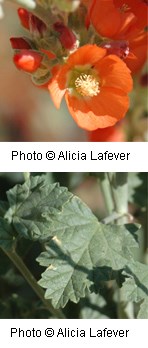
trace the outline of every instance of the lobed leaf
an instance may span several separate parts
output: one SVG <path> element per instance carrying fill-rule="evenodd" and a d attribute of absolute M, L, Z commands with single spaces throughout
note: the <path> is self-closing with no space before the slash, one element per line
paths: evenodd
<path fill-rule="evenodd" d="M 148 298 L 148 266 L 139 262 L 135 261 L 136 262 L 132 262 L 128 265 L 126 267 L 123 273 L 127 278 L 123 284 L 121 291 L 122 291 L 122 296 L 125 301 L 133 301 L 138 302 L 144 298 Z"/>
<path fill-rule="evenodd" d="M 146 297 L 142 303 L 140 307 L 139 313 L 138 314 L 137 319 L 148 319 L 148 297 Z"/>
<path fill-rule="evenodd" d="M 64 307 L 69 300 L 77 303 L 81 297 L 85 297 L 92 289 L 98 291 L 102 281 L 116 279 L 119 285 L 123 283 L 124 277 L 121 273 L 121 269 L 127 269 L 133 261 L 133 248 L 137 247 L 138 242 L 137 237 L 138 226 L 130 224 L 124 226 L 114 225 L 108 226 L 100 223 L 87 206 L 78 198 L 72 195 L 67 189 L 56 184 L 49 184 L 46 175 L 30 177 L 23 185 L 17 185 L 6 193 L 10 207 L 5 215 L 5 220 L 2 221 L 6 233 L 1 232 L 3 246 L 6 242 L 12 243 L 10 226 L 13 226 L 18 235 L 33 240 L 37 240 L 46 242 L 46 251 L 39 256 L 37 261 L 47 269 L 43 273 L 39 284 L 46 289 L 45 297 L 52 300 L 53 306 L 57 307 Z M 125 276 L 130 276 L 126 272 Z"/>
<path fill-rule="evenodd" d="M 65 187 L 60 187 L 59 184 L 47 184 L 46 176 L 38 176 L 32 177 L 26 181 L 23 185 L 17 185 L 7 192 L 7 195 L 10 206 L 10 208 L 4 217 L 12 224 L 19 235 L 23 237 L 35 240 L 44 240 L 49 238 L 50 236 L 49 228 L 52 220 L 52 215 L 53 215 L 62 209 L 64 203 L 68 200 L 71 195 Z"/>
<path fill-rule="evenodd" d="M 47 268 L 43 274 L 39 284 L 46 289 L 45 297 L 52 300 L 53 306 L 58 307 L 64 307 L 68 301 L 78 302 L 80 298 L 85 296 L 96 280 L 95 273 L 97 268 L 102 270 L 107 281 L 109 276 L 109 268 L 114 271 L 124 268 L 132 259 L 132 248 L 137 246 L 136 234 L 138 227 L 132 225 L 120 226 L 108 226 L 100 223 L 90 210 L 79 198 L 72 196 L 68 202 L 63 205 L 63 210 L 52 216 L 52 223 L 50 227 L 50 233 L 55 236 L 46 247 L 46 252 L 42 253 L 37 259 L 39 263 Z"/>

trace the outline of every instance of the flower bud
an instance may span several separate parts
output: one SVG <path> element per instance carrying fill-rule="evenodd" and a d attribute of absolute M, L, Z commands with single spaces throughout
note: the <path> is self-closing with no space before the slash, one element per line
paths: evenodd
<path fill-rule="evenodd" d="M 29 29 L 32 34 L 36 37 L 43 37 L 47 30 L 46 24 L 40 19 L 34 15 L 32 14 L 30 14 L 29 21 Z"/>
<path fill-rule="evenodd" d="M 71 29 L 66 26 L 65 25 L 64 23 L 60 22 L 55 22 L 53 26 L 54 30 L 59 33 L 59 39 L 63 47 L 70 50 L 74 49 L 76 47 L 77 39 L 75 35 Z"/>
<path fill-rule="evenodd" d="M 129 46 L 128 41 L 122 40 L 118 41 L 109 41 L 103 42 L 100 46 L 107 49 L 107 53 L 109 54 L 113 54 L 118 56 L 119 58 L 124 59 L 129 55 Z"/>
<path fill-rule="evenodd" d="M 23 8 L 19 8 L 18 11 L 18 15 L 20 19 L 21 23 L 23 27 L 29 30 L 29 11 L 27 11 L 27 10 Z"/>
<path fill-rule="evenodd" d="M 10 38 L 11 45 L 13 49 L 30 49 L 31 47 L 31 46 L 27 41 L 26 39 L 21 37 L 16 37 L 18 38 Z"/>
<path fill-rule="evenodd" d="M 34 15 L 30 12 L 23 8 L 19 8 L 18 11 L 18 13 L 22 26 L 29 30 L 34 36 L 39 37 L 43 37 L 45 32 L 46 32 L 47 28 L 45 23 L 40 19 L 36 16 Z"/>
<path fill-rule="evenodd" d="M 32 73 L 36 71 L 40 66 L 41 62 L 43 58 L 43 57 L 39 52 L 31 50 L 22 49 L 22 50 L 14 55 L 13 60 L 15 64 L 18 69 L 21 69 L 26 72 Z"/>

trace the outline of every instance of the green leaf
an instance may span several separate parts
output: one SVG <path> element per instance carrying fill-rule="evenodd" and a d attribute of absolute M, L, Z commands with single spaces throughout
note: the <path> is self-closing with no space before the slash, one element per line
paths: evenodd
<path fill-rule="evenodd" d="M 50 235 L 49 230 L 53 215 L 62 209 L 64 203 L 68 200 L 71 195 L 65 187 L 59 187 L 59 184 L 48 184 L 48 177 L 44 176 L 37 176 L 29 178 L 23 185 L 17 185 L 7 192 L 7 195 L 10 206 L 10 208 L 5 216 L 9 222 L 14 224 L 13 225 L 18 234 L 23 237 L 35 240 L 43 240 L 48 239 Z"/>
<path fill-rule="evenodd" d="M 137 318 L 140 319 L 148 319 L 148 297 L 146 297 L 140 306 L 140 308 Z"/>
<path fill-rule="evenodd" d="M 2 249 L 10 250 L 12 248 L 15 238 L 13 234 L 11 226 L 7 223 L 7 221 L 0 217 L 0 247 L 4 248 Z"/>
<path fill-rule="evenodd" d="M 126 266 L 125 271 L 124 269 L 123 274 L 127 277 L 121 289 L 122 297 L 125 301 L 132 301 L 138 302 L 142 299 L 148 297 L 148 266 L 139 262 L 131 262 L 130 264 Z"/>
<path fill-rule="evenodd" d="M 47 268 L 43 274 L 39 284 L 47 290 L 45 295 L 47 299 L 52 299 L 53 306 L 58 307 L 64 307 L 68 301 L 78 302 L 80 298 L 85 296 L 88 292 L 91 285 L 95 282 L 94 269 L 105 266 L 103 270 L 106 272 L 104 276 L 108 280 L 108 268 L 115 270 L 121 269 L 132 260 L 132 248 L 137 246 L 136 234 L 138 227 L 132 225 L 120 226 L 107 226 L 98 222 L 97 218 L 92 213 L 90 209 L 78 198 L 73 195 L 68 202 L 63 205 L 62 211 L 52 215 L 52 223 L 50 227 L 50 234 L 55 237 L 48 243 L 46 252 L 42 253 L 38 258 L 39 263 Z"/>

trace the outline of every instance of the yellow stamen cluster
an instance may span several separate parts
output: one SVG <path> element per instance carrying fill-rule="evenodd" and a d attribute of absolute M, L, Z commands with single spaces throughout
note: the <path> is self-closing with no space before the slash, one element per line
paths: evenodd
<path fill-rule="evenodd" d="M 83 96 L 91 97 L 96 96 L 97 96 L 100 91 L 99 87 L 99 83 L 96 78 L 92 75 L 87 74 L 83 73 L 78 77 L 77 77 L 75 81 L 75 85 L 77 92 Z"/>

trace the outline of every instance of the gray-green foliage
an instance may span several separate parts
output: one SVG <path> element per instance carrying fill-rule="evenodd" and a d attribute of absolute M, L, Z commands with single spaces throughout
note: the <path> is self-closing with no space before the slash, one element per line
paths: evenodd
<path fill-rule="evenodd" d="M 67 190 L 67 188 L 59 187 L 59 184 L 48 184 L 45 176 L 36 176 L 28 180 L 22 185 L 17 185 L 7 192 L 8 202 L 9 200 L 10 207 L 5 216 L 9 222 L 11 222 L 16 230 L 20 236 L 31 239 L 36 240 L 38 239 L 43 240 L 47 240 L 50 235 L 50 227 L 52 220 L 52 216 L 62 209 L 63 205 L 71 195 Z"/>
<path fill-rule="evenodd" d="M 68 192 L 67 188 L 61 187 L 57 184 L 49 184 L 46 175 L 31 177 L 22 185 L 17 185 L 7 192 L 9 207 L 1 221 L 0 238 L 0 245 L 4 248 L 10 248 L 13 243 L 13 238 L 27 238 L 33 240 L 37 240 L 45 244 L 46 250 L 40 254 L 37 260 L 40 264 L 46 268 L 39 282 L 42 287 L 46 289 L 45 297 L 52 300 L 53 306 L 57 307 L 64 307 L 69 300 L 77 302 L 88 294 L 93 291 L 98 292 L 104 281 L 115 280 L 122 286 L 122 290 L 125 300 L 140 301 L 144 298 L 147 298 L 147 290 L 148 286 L 147 277 L 147 266 L 135 261 L 134 260 L 133 249 L 138 246 L 138 242 L 137 233 L 140 227 L 132 224 L 122 225 L 105 225 L 98 221 L 98 220 L 91 211 L 79 198 Z"/>
<path fill-rule="evenodd" d="M 138 302 L 142 299 L 144 298 L 148 298 L 148 265 L 143 264 L 135 261 L 134 263 L 131 262 L 130 264 L 125 267 L 124 274 L 127 278 L 123 284 L 122 291 L 123 298 L 128 301 L 133 301 Z"/>

